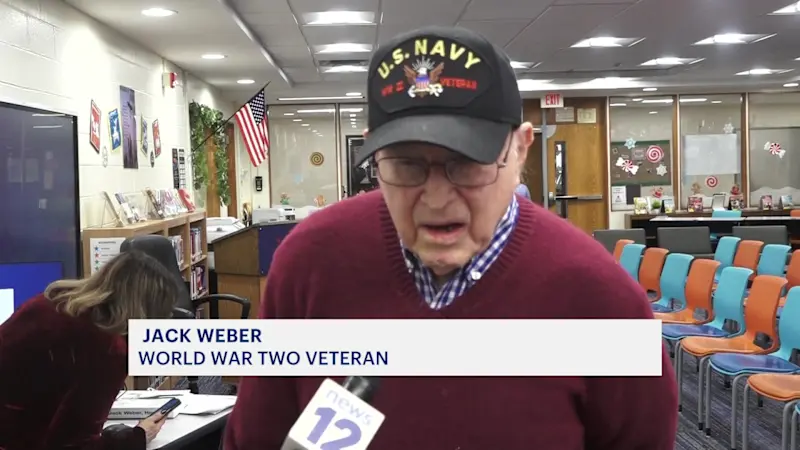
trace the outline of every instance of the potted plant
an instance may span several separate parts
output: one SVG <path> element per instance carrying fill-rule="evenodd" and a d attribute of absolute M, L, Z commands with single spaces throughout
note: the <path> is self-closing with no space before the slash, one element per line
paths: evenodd
<path fill-rule="evenodd" d="M 653 199 L 651 202 L 651 213 L 656 214 L 657 214 L 661 212 L 662 205 L 662 201 L 659 199 Z"/>

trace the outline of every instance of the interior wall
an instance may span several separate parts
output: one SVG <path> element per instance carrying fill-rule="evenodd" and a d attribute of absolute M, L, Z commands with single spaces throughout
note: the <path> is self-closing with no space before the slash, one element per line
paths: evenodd
<path fill-rule="evenodd" d="M 79 164 L 81 215 L 80 224 L 82 228 L 100 226 L 113 220 L 105 209 L 102 191 L 140 194 L 144 188 L 172 188 L 171 148 L 182 147 L 189 153 L 188 101 L 195 99 L 227 112 L 233 109 L 208 85 L 183 73 L 181 69 L 59 0 L 3 0 L 0 4 L 0 59 L 4 68 L 0 73 L 0 100 L 78 116 L 79 140 Z M 148 157 L 139 151 L 139 169 L 123 169 L 122 152 L 111 153 L 107 113 L 120 107 L 120 84 L 136 91 L 137 129 L 142 117 L 150 124 L 158 118 L 163 152 L 151 168 Z M 102 155 L 89 145 L 90 107 L 92 99 L 101 110 L 101 147 L 109 147 L 108 164 L 104 168 Z M 184 74 L 184 86 L 173 90 L 162 90 L 162 73 L 170 71 Z M 187 183 L 191 186 L 191 162 L 187 166 Z"/>
<path fill-rule="evenodd" d="M 642 141 L 646 138 L 650 140 L 671 139 L 672 131 L 672 119 L 666 120 L 666 108 L 662 107 L 665 113 L 649 114 L 655 108 L 633 107 L 612 107 L 610 127 L 612 141 L 624 141 L 633 130 L 639 130 Z M 704 105 L 680 104 L 680 131 L 682 135 L 690 134 L 723 133 L 722 129 L 726 123 L 731 123 L 737 131 L 741 128 L 741 106 L 738 101 L 734 104 Z M 751 99 L 750 128 L 800 127 L 800 101 L 795 104 L 782 104 L 754 105 Z M 610 228 L 624 228 L 624 215 L 632 211 L 612 211 L 610 217 Z M 731 176 L 718 176 L 720 189 L 738 182 L 738 177 Z M 757 142 L 751 138 L 751 155 L 757 152 L 763 152 L 764 142 Z M 762 165 L 753 163 L 752 159 L 749 167 L 751 180 Z M 684 187 L 681 193 L 681 203 L 685 206 L 686 201 L 683 197 L 688 197 L 691 193 Z M 769 192 L 774 192 L 784 186 L 772 186 Z M 751 203 L 757 202 L 758 198 L 755 194 L 751 199 Z M 800 198 L 798 190 L 794 198 Z M 785 166 L 789 159 L 783 158 Z M 673 143 L 673 150 L 677 146 Z"/>

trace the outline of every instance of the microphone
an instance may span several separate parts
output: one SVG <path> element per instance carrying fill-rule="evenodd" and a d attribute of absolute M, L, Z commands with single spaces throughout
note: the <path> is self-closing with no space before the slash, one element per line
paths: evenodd
<path fill-rule="evenodd" d="M 325 379 L 291 429 L 280 450 L 322 450 L 329 449 L 366 450 L 386 416 L 369 404 L 380 385 L 380 379 L 376 377 L 350 376 L 341 385 L 330 379 Z"/>

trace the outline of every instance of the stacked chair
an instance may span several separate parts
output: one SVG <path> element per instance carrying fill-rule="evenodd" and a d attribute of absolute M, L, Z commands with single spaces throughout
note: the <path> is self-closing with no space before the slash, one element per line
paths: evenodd
<path fill-rule="evenodd" d="M 611 248 L 617 261 L 651 296 L 651 305 L 656 318 L 662 321 L 662 336 L 671 349 L 674 359 L 680 399 L 683 391 L 684 361 L 687 355 L 697 360 L 698 376 L 697 421 L 699 430 L 711 435 L 711 399 L 715 376 L 722 376 L 731 389 L 730 448 L 747 450 L 749 446 L 750 396 L 754 391 L 760 401 L 769 400 L 783 403 L 781 450 L 795 449 L 800 418 L 800 367 L 792 357 L 800 348 L 800 249 L 790 255 L 791 247 L 779 242 L 780 230 L 774 230 L 773 242 L 750 239 L 748 234 L 720 237 L 712 259 L 698 250 L 706 250 L 697 242 L 687 244 L 667 239 L 675 247 L 694 250 L 694 254 L 656 247 L 648 248 L 629 239 L 617 241 Z M 741 420 L 741 442 L 738 435 L 739 420 Z"/>

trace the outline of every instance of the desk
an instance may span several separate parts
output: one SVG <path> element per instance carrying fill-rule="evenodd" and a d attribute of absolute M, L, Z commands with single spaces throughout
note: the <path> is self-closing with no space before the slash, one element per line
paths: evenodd
<path fill-rule="evenodd" d="M 172 419 L 168 419 L 155 439 L 147 445 L 147 450 L 173 450 L 185 448 L 196 448 L 194 444 L 210 434 L 217 432 L 221 435 L 231 410 L 229 409 L 220 413 L 212 415 L 186 415 L 180 414 Z M 122 424 L 134 427 L 138 422 L 137 420 L 106 421 L 104 428 L 115 424 Z"/>
<path fill-rule="evenodd" d="M 695 216 L 687 214 L 673 214 L 675 215 L 649 216 L 637 217 L 633 223 L 635 228 L 643 228 L 645 231 L 647 247 L 657 246 L 657 227 L 686 227 L 707 226 L 712 234 L 719 236 L 731 235 L 734 226 L 755 226 L 782 225 L 786 226 L 791 244 L 800 245 L 800 217 L 793 217 L 786 215 L 778 215 L 772 214 L 743 216 L 738 218 L 722 217 L 714 218 L 707 216 Z M 773 213 L 773 211 L 764 211 L 764 213 Z"/>

